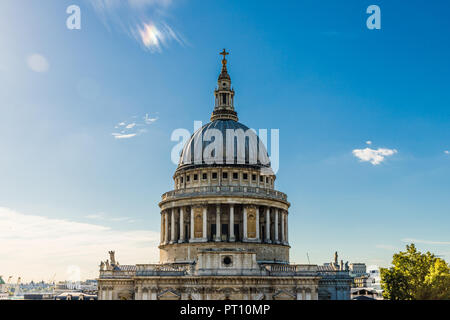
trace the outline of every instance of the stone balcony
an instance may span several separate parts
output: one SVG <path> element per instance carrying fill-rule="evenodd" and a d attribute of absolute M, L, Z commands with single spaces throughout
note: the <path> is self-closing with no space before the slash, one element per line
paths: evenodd
<path fill-rule="evenodd" d="M 100 273 L 100 279 L 132 279 L 135 275 L 136 274 L 135 271 L 114 270 L 101 270 Z"/>
<path fill-rule="evenodd" d="M 276 190 L 265 188 L 242 186 L 202 186 L 198 187 L 179 189 L 167 192 L 162 195 L 162 202 L 179 199 L 202 196 L 225 196 L 248 197 L 264 198 L 274 200 L 279 200 L 287 203 L 287 195 L 284 193 Z"/>
<path fill-rule="evenodd" d="M 286 264 L 266 264 L 262 266 L 267 272 L 271 276 L 300 276 L 300 275 L 304 276 L 308 275 L 310 276 L 314 276 L 318 275 L 318 265 L 308 265 L 300 264 L 296 265 Z"/>
<path fill-rule="evenodd" d="M 136 276 L 182 276 L 190 274 L 193 272 L 193 265 L 189 264 L 179 264 L 175 265 L 163 264 L 137 264 L 136 267 Z"/>
<path fill-rule="evenodd" d="M 139 264 L 135 266 L 134 270 L 121 270 L 117 269 L 113 270 L 100 270 L 100 279 L 131 279 L 135 277 L 152 276 L 180 276 L 217 275 L 217 274 L 209 273 L 210 270 L 204 270 L 207 272 L 199 272 L 196 268 L 195 264 L 184 263 L 182 264 Z M 301 265 L 279 264 L 260 264 L 256 269 L 252 270 L 243 269 L 239 274 L 232 274 L 235 275 L 245 275 L 249 276 L 253 275 L 264 276 L 277 276 L 281 277 L 304 276 L 320 276 L 326 278 L 332 274 L 347 278 L 348 276 L 348 272 L 335 271 L 321 271 L 317 265 Z"/>

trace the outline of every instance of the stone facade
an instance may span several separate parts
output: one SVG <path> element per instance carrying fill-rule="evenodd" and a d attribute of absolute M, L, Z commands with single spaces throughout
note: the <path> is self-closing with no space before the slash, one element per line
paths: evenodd
<path fill-rule="evenodd" d="M 194 133 L 183 149 L 178 167 L 173 177 L 175 189 L 164 194 L 159 204 L 161 211 L 160 264 L 120 265 L 115 261 L 114 252 L 110 252 L 110 259 L 100 264 L 99 299 L 137 299 L 141 300 L 194 299 L 289 299 L 294 300 L 349 299 L 351 278 L 346 270 L 314 265 L 289 265 L 289 252 L 288 221 L 290 204 L 287 200 L 287 195 L 275 189 L 276 176 L 271 169 L 268 155 L 264 145 L 255 133 L 239 122 L 234 106 L 234 90 L 231 86 L 231 79 L 227 72 L 227 53 L 223 50 L 222 70 L 215 93 L 215 105 L 210 122 Z"/>

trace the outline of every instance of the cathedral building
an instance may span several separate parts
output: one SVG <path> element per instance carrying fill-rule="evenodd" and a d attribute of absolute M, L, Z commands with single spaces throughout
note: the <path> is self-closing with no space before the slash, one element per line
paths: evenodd
<path fill-rule="evenodd" d="M 160 262 L 155 264 L 120 265 L 115 259 L 115 253 L 110 250 L 110 259 L 100 264 L 100 273 L 98 281 L 98 296 L 100 300 L 115 299 L 158 300 L 169 299 L 197 300 L 216 299 L 238 299 L 242 300 L 277 299 L 306 300 L 329 299 L 349 299 L 351 279 L 347 268 L 337 264 L 322 266 L 307 264 L 289 264 L 289 204 L 286 194 L 275 189 L 276 176 L 272 170 L 266 148 L 255 132 L 240 122 L 234 105 L 234 91 L 227 69 L 227 52 L 223 49 L 222 68 L 214 94 L 215 103 L 210 122 L 195 132 L 185 145 L 180 156 L 179 164 L 173 176 L 174 190 L 164 193 L 159 204 L 161 215 Z"/>

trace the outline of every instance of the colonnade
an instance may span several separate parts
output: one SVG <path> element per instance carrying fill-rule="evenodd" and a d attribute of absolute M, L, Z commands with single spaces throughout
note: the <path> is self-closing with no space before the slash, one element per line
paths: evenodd
<path fill-rule="evenodd" d="M 275 207 L 250 205 L 230 204 L 217 204 L 213 205 L 198 205 L 174 207 L 161 211 L 161 244 L 189 243 L 214 241 L 219 242 L 233 242 L 237 241 L 248 242 L 256 242 L 280 244 L 288 245 L 288 211 Z"/>

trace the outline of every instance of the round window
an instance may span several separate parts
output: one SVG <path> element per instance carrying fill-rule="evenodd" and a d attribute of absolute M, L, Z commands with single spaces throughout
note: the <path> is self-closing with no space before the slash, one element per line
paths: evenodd
<path fill-rule="evenodd" d="M 232 260 L 231 257 L 227 256 L 223 258 L 223 262 L 225 266 L 228 266 L 232 264 Z"/>

